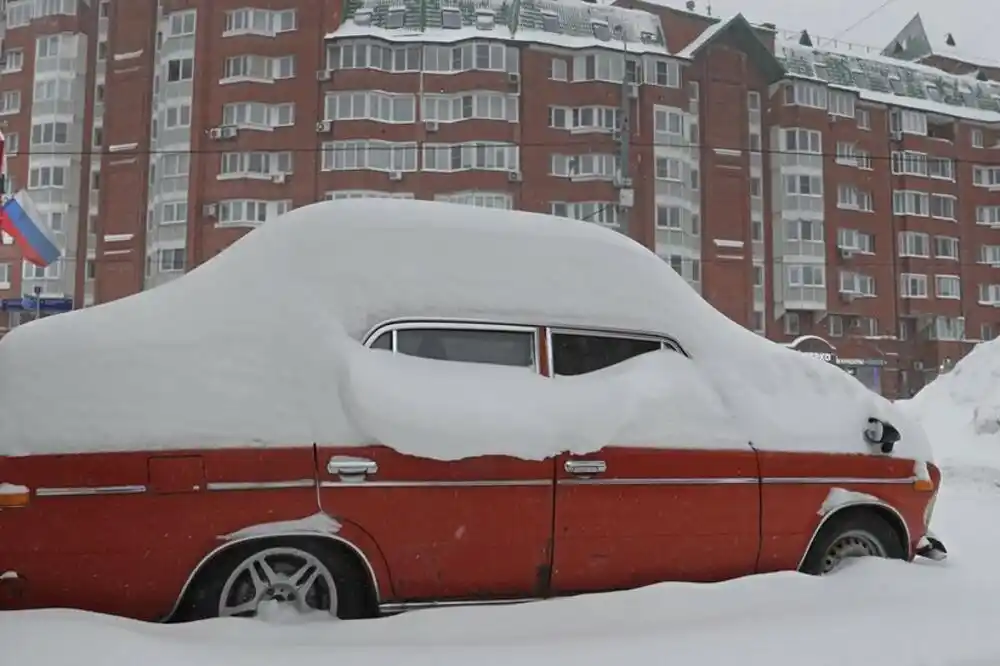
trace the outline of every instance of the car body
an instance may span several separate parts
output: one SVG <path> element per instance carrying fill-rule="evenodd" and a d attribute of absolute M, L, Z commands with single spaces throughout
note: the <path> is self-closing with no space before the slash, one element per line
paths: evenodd
<path fill-rule="evenodd" d="M 72 607 L 150 620 L 187 619 L 257 611 L 264 597 L 353 618 L 436 604 L 514 601 L 635 587 L 664 581 L 714 581 L 779 570 L 829 571 L 845 554 L 875 554 L 905 559 L 944 551 L 927 531 L 941 474 L 919 451 L 923 434 L 890 405 L 842 372 L 748 333 L 708 306 L 656 256 L 612 231 L 547 216 L 422 202 L 354 201 L 314 204 L 269 224 L 177 282 L 112 304 L 32 323 L 0 342 L 0 403 L 0 576 L 0 608 Z M 27 362 L 43 348 L 51 358 L 50 398 L 67 412 L 44 421 L 36 409 Z M 559 442 L 593 434 L 608 420 L 592 416 L 605 398 L 621 421 L 603 441 Z M 284 261 L 286 284 L 274 286 L 253 273 L 263 260 Z M 667 400 L 656 402 L 660 369 L 680 377 Z M 727 444 L 710 443 L 723 412 L 734 415 Z M 271 313 L 247 312 L 266 293 L 284 294 Z M 546 448 L 519 449 L 516 434 L 553 440 Z M 458 442 L 444 455 L 420 443 L 434 438 Z M 367 403 L 350 392 L 367 382 L 375 392 Z M 669 426 L 704 408 L 686 431 Z M 544 402 L 552 418 L 528 414 Z M 347 346 L 324 345 L 339 334 Z M 564 397 L 580 388 L 587 399 Z"/>

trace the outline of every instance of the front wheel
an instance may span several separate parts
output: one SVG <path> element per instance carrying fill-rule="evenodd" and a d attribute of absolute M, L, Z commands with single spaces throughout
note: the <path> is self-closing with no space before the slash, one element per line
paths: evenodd
<path fill-rule="evenodd" d="M 185 619 L 204 619 L 216 617 L 256 617 L 268 606 L 304 614 L 322 613 L 341 619 L 352 619 L 368 616 L 367 576 L 351 560 L 335 547 L 313 539 L 269 539 L 242 544 L 222 554 L 210 566 L 193 592 L 193 604 Z"/>
<path fill-rule="evenodd" d="M 905 559 L 907 555 L 906 547 L 892 526 L 882 517 L 871 511 L 854 511 L 831 518 L 823 528 L 813 543 L 801 568 L 804 573 L 816 575 L 827 575 L 839 569 L 847 560 L 859 557 L 878 557 L 892 559 Z"/>

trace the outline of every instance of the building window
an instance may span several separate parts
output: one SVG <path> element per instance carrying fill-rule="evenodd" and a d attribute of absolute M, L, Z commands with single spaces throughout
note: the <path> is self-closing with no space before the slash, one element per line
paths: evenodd
<path fill-rule="evenodd" d="M 978 303 L 983 305 L 994 306 L 1000 304 L 1000 284 L 990 284 L 982 283 L 978 285 Z"/>
<path fill-rule="evenodd" d="M 256 226 L 281 215 L 291 210 L 291 200 L 274 201 L 245 199 L 232 199 L 219 202 L 218 222 L 222 225 L 238 226 L 245 225 Z"/>
<path fill-rule="evenodd" d="M 386 123 L 414 123 L 416 115 L 416 96 L 412 94 L 396 94 L 377 91 L 358 91 L 354 92 L 341 92 L 327 94 L 325 101 L 325 119 L 333 121 L 364 120 Z"/>
<path fill-rule="evenodd" d="M 928 176 L 928 154 L 912 151 L 893 151 L 891 154 L 891 169 L 893 174 L 901 175 Z"/>
<path fill-rule="evenodd" d="M 684 114 L 678 110 L 658 105 L 654 105 L 654 131 L 659 134 L 664 134 L 678 136 L 683 136 L 685 132 Z"/>
<path fill-rule="evenodd" d="M 973 167 L 973 184 L 978 187 L 991 188 L 1000 186 L 1000 167 L 980 166 L 978 165 Z"/>
<path fill-rule="evenodd" d="M 890 131 L 921 136 L 927 136 L 928 130 L 927 115 L 921 112 L 893 109 L 889 114 Z"/>
<path fill-rule="evenodd" d="M 29 189 L 50 188 L 61 188 L 65 186 L 66 182 L 66 174 L 67 168 L 62 166 L 44 166 L 33 168 L 29 170 L 29 180 L 28 185 Z"/>
<path fill-rule="evenodd" d="M 976 224 L 994 227 L 1000 226 L 1000 205 L 992 205 L 988 206 L 976 206 Z"/>
<path fill-rule="evenodd" d="M 839 289 L 840 293 L 864 297 L 876 297 L 875 281 L 873 277 L 860 273 L 852 271 L 840 271 L 839 276 Z"/>
<path fill-rule="evenodd" d="M 362 139 L 358 140 L 327 142 L 322 145 L 322 170 L 329 171 L 369 170 L 388 172 L 413 172 L 417 170 L 417 144 L 413 142 L 392 142 Z"/>
<path fill-rule="evenodd" d="M 551 106 L 549 112 L 549 126 L 556 129 L 564 129 L 579 133 L 590 132 L 611 132 L 618 129 L 620 109 L 616 107 L 606 106 L 590 106 L 574 108 Z"/>
<path fill-rule="evenodd" d="M 828 106 L 828 91 L 825 86 L 798 81 L 785 85 L 785 104 L 803 106 L 827 110 Z"/>
<path fill-rule="evenodd" d="M 423 147 L 423 171 L 452 172 L 474 170 L 497 171 L 517 171 L 519 167 L 519 146 L 504 143 L 471 142 L 456 144 L 445 144 L 425 143 Z"/>
<path fill-rule="evenodd" d="M 618 155 L 603 153 L 587 153 L 579 155 L 563 155 L 555 154 L 551 155 L 550 175 L 581 180 L 612 180 L 620 170 L 620 159 Z"/>
<path fill-rule="evenodd" d="M 830 337 L 842 337 L 844 334 L 844 328 L 843 317 L 839 315 L 828 315 L 828 333 Z"/>
<path fill-rule="evenodd" d="M 965 321 L 964 317 L 959 317 L 937 316 L 930 331 L 930 338 L 934 340 L 956 341 L 965 339 Z"/>
<path fill-rule="evenodd" d="M 568 81 L 568 65 L 566 60 L 558 57 L 553 57 L 551 61 L 550 72 L 550 79 L 557 81 Z"/>
<path fill-rule="evenodd" d="M 873 212 L 873 199 L 871 193 L 861 190 L 853 185 L 838 185 L 838 208 L 866 212 Z"/>
<path fill-rule="evenodd" d="M 246 35 L 272 36 L 284 32 L 297 30 L 297 14 L 295 9 L 273 10 L 249 8 L 242 8 L 227 12 L 223 36 Z"/>
<path fill-rule="evenodd" d="M 325 200 L 366 199 L 372 198 L 379 199 L 398 199 L 411 200 L 415 198 L 414 193 L 410 192 L 367 190 L 337 190 L 325 192 Z"/>
<path fill-rule="evenodd" d="M 927 166 L 928 170 L 928 174 L 931 178 L 950 181 L 955 181 L 954 163 L 952 159 L 937 157 L 929 157 Z"/>
<path fill-rule="evenodd" d="M 11 133 L 5 135 L 5 151 L 7 156 L 16 156 L 19 151 L 19 133 Z"/>
<path fill-rule="evenodd" d="M 902 298 L 917 299 L 924 299 L 928 297 L 928 283 L 927 276 L 923 274 L 903 273 L 900 276 L 900 295 Z"/>
<path fill-rule="evenodd" d="M 442 123 L 457 122 L 470 119 L 495 120 L 510 122 L 518 122 L 519 103 L 517 95 L 483 91 L 464 94 L 427 94 L 421 98 L 421 112 L 422 120 Z"/>
<path fill-rule="evenodd" d="M 38 266 L 28 261 L 22 261 L 22 278 L 25 280 L 55 280 L 60 278 L 62 274 L 62 262 L 59 260 L 45 267 Z"/>
<path fill-rule="evenodd" d="M 899 190 L 893 192 L 893 213 L 896 215 L 906 215 L 922 217 L 928 217 L 930 213 L 930 198 L 927 193 L 912 191 Z"/>
<path fill-rule="evenodd" d="M 929 243 L 929 235 L 925 233 L 909 231 L 903 231 L 898 234 L 899 256 L 904 257 L 913 257 L 926 258 L 930 256 Z"/>
<path fill-rule="evenodd" d="M 194 63 L 193 58 L 189 57 L 185 58 L 168 59 L 166 67 L 167 73 L 167 82 L 174 82 L 187 81 L 193 79 L 193 73 Z"/>
<path fill-rule="evenodd" d="M 787 266 L 787 284 L 791 287 L 825 287 L 825 266 L 819 265 L 801 264 Z"/>
<path fill-rule="evenodd" d="M 467 191 L 436 195 L 434 200 L 444 202 L 486 208 L 491 208 L 509 210 L 513 208 L 513 198 L 509 193 L 495 192 Z"/>
<path fill-rule="evenodd" d="M 271 152 L 260 152 L 234 153 L 222 153 L 219 176 L 233 178 L 267 178 L 277 174 L 293 174 L 293 159 L 291 151 Z"/>
<path fill-rule="evenodd" d="M 665 87 L 675 88 L 679 88 L 681 84 L 680 67 L 677 61 L 650 57 L 645 58 L 643 70 L 643 82 L 647 84 Z M 616 81 L 620 82 L 621 78 Z"/>
<path fill-rule="evenodd" d="M 390 72 L 420 72 L 423 49 L 419 46 L 405 46 L 391 47 L 380 44 L 359 43 L 330 45 L 327 50 L 327 69 L 372 69 Z"/>
<path fill-rule="evenodd" d="M 862 130 L 871 130 L 871 123 L 870 112 L 868 109 L 856 108 L 857 127 Z"/>
<path fill-rule="evenodd" d="M 219 83 L 227 83 L 241 81 L 249 81 L 267 83 L 277 80 L 294 78 L 296 73 L 296 60 L 294 55 L 275 57 L 270 57 L 258 55 L 242 55 L 226 58 L 224 66 L 223 77 Z"/>
<path fill-rule="evenodd" d="M 935 291 L 937 298 L 946 299 L 961 299 L 961 284 L 959 276 L 951 275 L 935 275 Z"/>
<path fill-rule="evenodd" d="M 852 118 L 856 118 L 855 105 L 855 95 L 851 93 L 842 91 L 828 91 L 829 102 L 828 109 L 830 114 L 836 116 Z"/>
<path fill-rule="evenodd" d="M 980 337 L 982 341 L 989 341 L 997 338 L 997 330 L 995 324 L 985 323 L 981 325 L 980 333 Z"/>
<path fill-rule="evenodd" d="M 929 198 L 929 207 L 931 217 L 953 221 L 956 220 L 956 197 L 949 195 L 931 194 Z"/>
<path fill-rule="evenodd" d="M 784 177 L 785 191 L 786 195 L 794 195 L 814 197 L 822 197 L 823 193 L 823 180 L 821 176 L 798 175 L 790 175 Z"/>
<path fill-rule="evenodd" d="M 503 44 L 487 42 L 467 42 L 458 46 L 438 45 L 429 45 L 424 47 L 424 71 L 431 73 L 450 73 L 474 70 L 506 72 L 517 72 L 519 68 L 519 47 L 509 47 Z"/>
<path fill-rule="evenodd" d="M 8 49 L 2 53 L 0 69 L 0 74 L 8 74 L 18 72 L 23 69 L 24 59 L 24 54 L 23 49 Z"/>
<path fill-rule="evenodd" d="M 683 182 L 684 178 L 683 173 L 683 165 L 679 159 L 667 157 L 655 157 L 655 169 L 654 173 L 656 179 L 678 182 Z"/>
<path fill-rule="evenodd" d="M 159 271 L 168 273 L 171 272 L 183 272 L 185 267 L 186 253 L 185 248 L 170 248 L 168 249 L 160 249 L 158 253 L 159 259 Z"/>
<path fill-rule="evenodd" d="M 666 230 L 683 230 L 683 225 L 684 211 L 681 207 L 665 205 L 656 205 L 656 228 Z"/>
<path fill-rule="evenodd" d="M 293 126 L 295 122 L 295 102 L 290 102 L 271 104 L 260 102 L 237 102 L 228 104 L 223 107 L 223 124 L 249 129 L 268 129 Z"/>
<path fill-rule="evenodd" d="M 190 103 L 184 103 L 167 107 L 164 114 L 163 128 L 167 129 L 186 128 L 191 126 L 191 107 Z"/>
<path fill-rule="evenodd" d="M 970 132 L 970 143 L 973 148 L 984 148 L 984 133 L 982 129 L 977 128 L 973 128 Z"/>
<path fill-rule="evenodd" d="M 784 316 L 784 331 L 786 335 L 800 335 L 800 322 L 798 312 L 787 312 Z"/>
<path fill-rule="evenodd" d="M 12 115 L 20 112 L 21 102 L 21 94 L 19 90 L 8 90 L 0 93 L 0 115 Z"/>
<path fill-rule="evenodd" d="M 853 229 L 842 228 L 838 230 L 838 236 L 837 243 L 838 249 L 850 252 L 856 252 L 864 254 L 874 254 L 875 250 L 874 235 Z"/>
<path fill-rule="evenodd" d="M 551 214 L 562 217 L 591 222 L 611 227 L 617 227 L 620 222 L 618 203 L 603 201 L 569 203 L 565 202 L 551 202 Z"/>
<path fill-rule="evenodd" d="M 942 236 L 935 236 L 934 240 L 935 254 L 936 258 L 955 260 L 959 260 L 959 239 L 954 237 Z"/>
<path fill-rule="evenodd" d="M 782 129 L 782 150 L 790 152 L 822 155 L 822 135 L 820 131 L 797 128 Z"/>
<path fill-rule="evenodd" d="M 179 224 L 184 224 L 187 220 L 187 216 L 188 204 L 186 200 L 181 201 L 169 202 L 161 204 L 160 209 L 159 223 L 164 225 Z"/>
<path fill-rule="evenodd" d="M 169 15 L 170 27 L 169 37 L 177 37 L 194 35 L 196 30 L 196 11 L 192 10 L 176 12 Z"/>
<path fill-rule="evenodd" d="M 979 263 L 986 264 L 995 267 L 1000 267 L 1000 245 L 980 245 Z"/>

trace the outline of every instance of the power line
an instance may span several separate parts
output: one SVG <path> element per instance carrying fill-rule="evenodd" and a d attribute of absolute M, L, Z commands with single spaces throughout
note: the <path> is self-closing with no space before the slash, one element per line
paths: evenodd
<path fill-rule="evenodd" d="M 88 151 L 30 150 L 7 153 L 7 157 L 32 156 L 56 157 L 65 156 L 101 156 L 126 158 L 133 156 L 178 155 L 220 155 L 236 153 L 280 153 L 285 152 L 315 154 L 370 151 L 389 151 L 404 148 L 516 147 L 521 148 L 564 148 L 571 150 L 590 147 L 588 143 L 543 142 L 509 143 L 497 141 L 479 141 L 456 143 L 423 142 L 381 142 L 387 145 L 358 146 L 287 146 L 266 148 L 179 149 L 136 150 L 122 151 L 92 150 Z M 842 159 L 846 161 L 891 161 L 895 154 L 921 154 L 931 159 L 937 157 L 919 150 L 902 149 L 884 154 L 863 153 L 854 156 L 842 155 L 836 152 L 806 152 L 788 149 L 738 147 L 709 144 L 689 144 L 677 145 L 652 142 L 629 142 L 629 147 L 652 148 L 700 149 L 745 152 L 759 154 Z M 955 164 L 973 164 L 983 166 L 1000 166 L 1000 156 L 982 160 L 944 157 Z M 607 152 L 593 151 L 582 153 L 577 152 L 567 156 L 585 156 L 591 154 L 613 154 L 615 148 L 609 145 Z M 360 139 L 339 140 L 335 143 L 369 141 L 379 142 L 381 140 Z M 854 166 L 848 163 L 839 166 Z M 919 174 L 892 174 L 897 175 L 915 175 Z"/>
<path fill-rule="evenodd" d="M 884 0 L 881 4 L 857 21 L 839 32 L 833 38 L 837 39 L 865 23 L 884 9 L 896 2 L 896 0 Z"/>

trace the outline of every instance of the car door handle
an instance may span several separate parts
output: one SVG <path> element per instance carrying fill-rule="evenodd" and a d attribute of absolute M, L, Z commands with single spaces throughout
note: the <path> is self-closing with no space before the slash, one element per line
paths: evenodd
<path fill-rule="evenodd" d="M 337 475 L 341 477 L 350 477 L 360 481 L 365 477 L 377 473 L 378 469 L 378 464 L 374 461 L 369 459 L 339 456 L 335 456 L 330 458 L 327 465 L 327 472 L 332 475 Z"/>
<path fill-rule="evenodd" d="M 597 460 L 570 460 L 565 463 L 564 468 L 566 472 L 571 474 L 585 476 L 600 474 L 607 471 L 607 466 L 605 461 Z"/>

